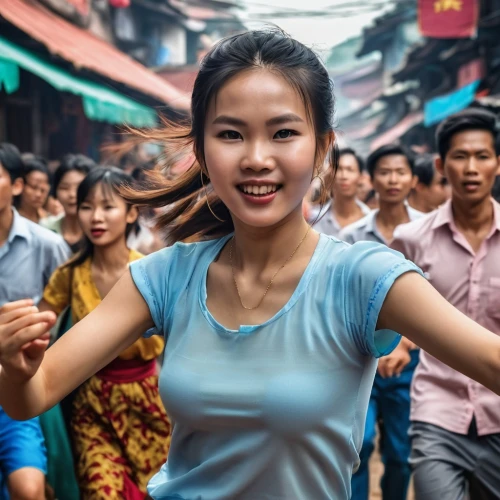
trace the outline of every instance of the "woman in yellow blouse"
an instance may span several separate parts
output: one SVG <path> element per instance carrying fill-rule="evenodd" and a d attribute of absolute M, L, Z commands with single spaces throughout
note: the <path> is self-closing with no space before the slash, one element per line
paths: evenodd
<path fill-rule="evenodd" d="M 147 482 L 166 460 L 170 438 L 170 424 L 159 397 L 155 361 L 163 350 L 163 339 L 159 337 L 141 338 L 78 389 L 73 405 L 71 427 L 77 462 L 77 474 L 83 499 L 141 500 L 145 498 Z M 119 186 L 130 182 L 131 178 L 117 168 L 94 168 L 80 184 L 77 197 L 78 217 L 85 236 L 85 247 L 69 262 L 55 271 L 46 287 L 40 309 L 51 310 L 59 314 L 69 305 L 71 309 L 73 323 L 80 321 L 96 307 L 126 270 L 129 263 L 143 256 L 127 248 L 126 237 L 138 217 L 136 209 L 128 205 L 118 194 Z"/>

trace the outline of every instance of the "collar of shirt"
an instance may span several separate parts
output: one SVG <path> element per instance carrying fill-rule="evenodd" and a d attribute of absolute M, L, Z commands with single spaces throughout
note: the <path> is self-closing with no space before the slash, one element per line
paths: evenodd
<path fill-rule="evenodd" d="M 12 225 L 7 241 L 10 244 L 16 237 L 20 237 L 26 239 L 29 243 L 31 239 L 31 233 L 24 217 L 20 216 L 16 209 L 12 206 L 13 214 L 13 221 Z"/>
<path fill-rule="evenodd" d="M 331 224 L 335 229 L 339 231 L 342 229 L 335 216 L 332 210 L 332 201 L 330 201 L 323 209 L 320 215 L 321 219 L 325 221 L 327 224 Z M 364 216 L 368 215 L 372 211 L 369 207 L 358 199 L 355 200 L 357 206 L 360 208 Z"/>
<path fill-rule="evenodd" d="M 388 245 L 384 238 L 379 231 L 376 224 L 376 219 L 379 209 L 373 209 L 366 217 L 366 222 L 365 226 L 366 228 L 366 232 L 370 232 L 372 234 L 384 244 Z M 404 202 L 410 222 L 422 217 L 423 213 L 414 209 L 410 206 L 406 200 Z"/>
<path fill-rule="evenodd" d="M 432 225 L 433 230 L 444 225 L 448 225 L 454 234 L 458 232 L 454 219 L 453 214 L 452 205 L 452 201 L 448 199 L 438 210 L 435 219 Z M 496 202 L 492 197 L 491 199 L 493 204 L 494 216 L 494 222 L 490 234 L 488 235 L 488 239 L 495 231 L 500 231 L 500 204 Z"/>

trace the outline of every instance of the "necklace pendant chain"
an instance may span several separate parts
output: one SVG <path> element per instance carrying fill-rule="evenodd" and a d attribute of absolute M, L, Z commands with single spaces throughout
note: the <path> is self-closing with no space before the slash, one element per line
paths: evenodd
<path fill-rule="evenodd" d="M 255 307 L 248 307 L 244 305 L 241 296 L 236 279 L 235 274 L 233 263 L 234 236 L 232 237 L 230 246 L 229 251 L 229 257 L 233 281 L 235 286 L 240 303 L 242 307 L 246 310 L 254 310 L 260 307 L 273 283 L 276 276 L 286 265 L 293 257 L 300 247 L 306 238 L 309 233 L 311 226 L 309 226 L 305 234 L 297 246 L 292 253 L 273 275 L 262 297 Z"/>

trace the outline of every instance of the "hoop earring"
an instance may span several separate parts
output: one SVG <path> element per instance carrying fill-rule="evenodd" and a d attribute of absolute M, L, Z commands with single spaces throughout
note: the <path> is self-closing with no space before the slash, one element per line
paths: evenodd
<path fill-rule="evenodd" d="M 212 209 L 208 200 L 208 192 L 206 187 L 203 181 L 203 175 L 204 173 L 202 168 L 200 166 L 200 177 L 201 183 L 205 193 L 206 202 L 209 209 L 213 216 L 219 221 L 223 223 L 226 222 L 226 221 L 217 216 Z"/>

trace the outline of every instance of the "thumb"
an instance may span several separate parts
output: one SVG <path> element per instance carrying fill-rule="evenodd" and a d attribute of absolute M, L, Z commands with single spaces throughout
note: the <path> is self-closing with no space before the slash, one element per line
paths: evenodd
<path fill-rule="evenodd" d="M 33 341 L 23 349 L 23 351 L 26 357 L 32 360 L 39 359 L 43 355 L 49 344 L 50 338 L 45 338 L 43 339 L 37 339 Z"/>

